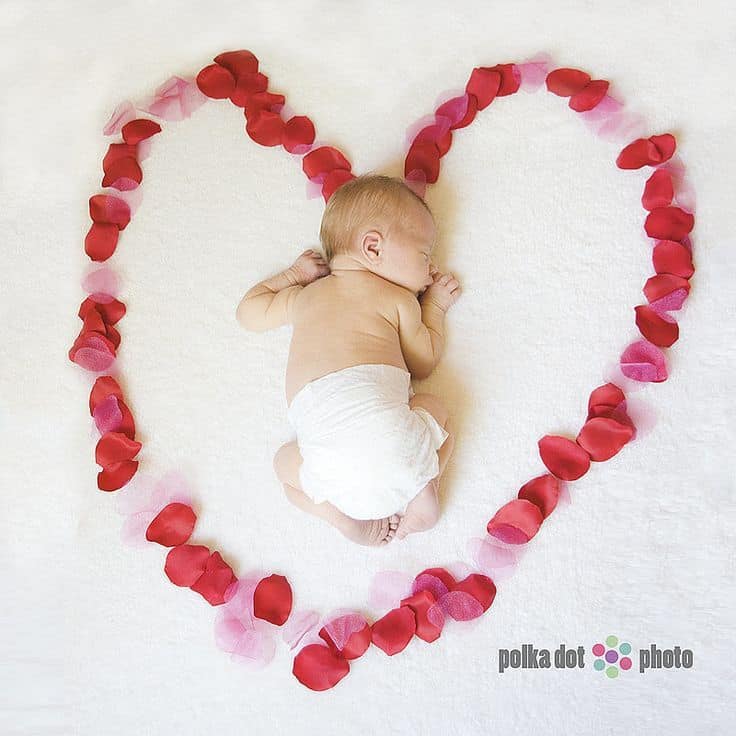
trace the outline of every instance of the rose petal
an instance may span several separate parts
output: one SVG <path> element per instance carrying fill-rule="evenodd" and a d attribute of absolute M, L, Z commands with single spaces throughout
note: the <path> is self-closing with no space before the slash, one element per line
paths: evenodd
<path fill-rule="evenodd" d="M 292 589 L 286 577 L 276 574 L 272 574 L 259 582 L 254 592 L 254 615 L 278 626 L 282 625 L 288 619 L 293 603 Z"/>
<path fill-rule="evenodd" d="M 662 382 L 667 379 L 667 373 L 665 359 L 661 350 L 646 340 L 639 340 L 629 344 L 620 357 L 621 370 L 626 376 L 638 381 Z"/>
<path fill-rule="evenodd" d="M 413 579 L 411 575 L 402 571 L 387 570 L 377 572 L 372 579 L 369 592 L 369 603 L 371 607 L 380 610 L 393 607 L 397 601 L 409 595 L 412 589 Z"/>
<path fill-rule="evenodd" d="M 511 544 L 525 544 L 536 535 L 544 518 L 537 505 L 523 499 L 514 499 L 501 507 L 487 524 L 488 533 L 504 542 Z"/>
<path fill-rule="evenodd" d="M 349 673 L 350 667 L 348 662 L 343 658 L 334 654 L 330 648 L 323 644 L 310 644 L 301 649 L 294 659 L 292 673 L 302 684 L 314 691 L 323 691 L 333 687 Z"/>
<path fill-rule="evenodd" d="M 675 320 L 666 314 L 662 314 L 647 305 L 639 305 L 634 308 L 636 315 L 635 322 L 643 337 L 653 344 L 662 347 L 669 347 L 679 338 L 679 328 Z"/>
<path fill-rule="evenodd" d="M 119 132 L 122 128 L 124 124 L 136 117 L 135 108 L 130 100 L 124 100 L 118 104 L 105 125 L 103 129 L 103 135 L 108 136 L 113 135 Z"/>
<path fill-rule="evenodd" d="M 559 494 L 559 485 L 560 481 L 554 476 L 550 474 L 542 474 L 525 483 L 520 489 L 517 495 L 518 498 L 529 501 L 537 506 L 542 514 L 543 518 L 547 518 L 556 506 Z"/>
<path fill-rule="evenodd" d="M 588 471 L 590 464 L 590 459 L 587 453 L 575 442 L 565 437 L 552 435 L 546 435 L 538 441 L 539 453 L 542 461 L 552 474 L 563 480 L 576 480 L 584 475 Z"/>
<path fill-rule="evenodd" d="M 317 611 L 309 609 L 292 611 L 291 616 L 283 626 L 282 637 L 284 641 L 292 650 L 296 647 L 309 631 L 315 630 L 316 632 L 320 627 L 320 616 Z"/>
<path fill-rule="evenodd" d="M 190 506 L 179 503 L 170 503 L 163 508 L 151 522 L 146 532 L 146 537 L 149 541 L 156 542 L 164 546 L 170 547 L 182 544 L 189 540 L 193 531 L 196 521 L 196 515 Z"/>
<path fill-rule="evenodd" d="M 588 419 L 578 434 L 576 441 L 588 454 L 593 462 L 601 462 L 609 459 L 618 453 L 632 438 L 634 434 L 634 430 L 632 426 L 618 422 L 610 417 L 599 416 Z"/>
<path fill-rule="evenodd" d="M 416 631 L 416 623 L 414 611 L 408 606 L 401 606 L 391 610 L 372 624 L 371 631 L 372 642 L 388 655 L 392 656 L 400 652 L 406 647 Z"/>

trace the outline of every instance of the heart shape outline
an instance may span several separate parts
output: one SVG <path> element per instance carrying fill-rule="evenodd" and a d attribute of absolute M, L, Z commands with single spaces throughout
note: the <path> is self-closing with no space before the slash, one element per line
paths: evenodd
<path fill-rule="evenodd" d="M 615 163 L 623 170 L 654 166 L 641 201 L 648 213 L 644 226 L 647 236 L 658 240 L 652 258 L 656 274 L 643 287 L 648 304 L 635 306 L 637 326 L 644 339 L 628 344 L 617 364 L 615 378 L 590 392 L 588 416 L 575 440 L 546 434 L 538 443 L 541 459 L 550 472 L 531 479 L 487 523 L 488 540 L 505 553 L 529 542 L 557 505 L 567 482 L 583 476 L 592 462 L 603 462 L 619 452 L 637 433 L 620 384 L 666 381 L 667 373 L 662 347 L 670 347 L 679 337 L 678 325 L 669 312 L 681 309 L 694 269 L 689 234 L 695 221 L 690 210 L 674 204 L 677 183 L 679 204 L 686 205 L 689 194 L 681 167 L 675 163 L 675 137 L 669 133 L 633 140 L 620 153 Z M 258 69 L 258 61 L 249 50 L 223 52 L 197 74 L 195 85 L 178 76 L 159 87 L 147 107 L 137 108 L 127 101 L 117 108 L 103 130 L 108 136 L 122 130 L 123 142 L 111 144 L 103 162 L 103 187 L 111 187 L 117 194 L 94 194 L 89 201 L 92 224 L 85 240 L 85 252 L 95 262 L 109 259 L 139 200 L 140 162 L 148 154 L 150 138 L 162 131 L 158 122 L 136 116 L 136 108 L 166 120 L 183 120 L 208 99 L 228 99 L 245 110 L 247 134 L 260 145 L 280 145 L 301 159 L 303 171 L 326 202 L 338 186 L 353 177 L 348 159 L 337 148 L 315 144 L 314 126 L 306 116 L 292 116 L 284 121 L 285 97 L 267 92 L 268 80 Z M 292 671 L 300 682 L 315 691 L 333 688 L 349 671 L 349 661 L 362 655 L 372 642 L 390 656 L 403 650 L 414 636 L 431 642 L 439 638 L 446 614 L 455 620 L 476 620 L 494 602 L 496 587 L 490 576 L 473 572 L 458 582 L 447 569 L 434 567 L 420 572 L 412 581 L 410 595 L 402 596 L 400 604 L 372 624 L 346 609 L 320 627 L 313 622 L 294 635 L 292 648 L 301 643 Z M 256 629 L 258 621 L 282 627 L 292 613 L 292 589 L 285 577 L 273 574 L 238 580 L 218 552 L 188 543 L 196 523 L 190 496 L 179 488 L 128 496 L 129 531 L 170 548 L 164 569 L 172 582 L 199 592 L 209 603 L 232 609 L 229 620 L 220 619 L 220 635 L 236 639 Z M 438 178 L 441 159 L 450 148 L 453 131 L 466 126 L 497 97 L 516 93 L 524 80 L 534 89 L 545 82 L 550 93 L 569 98 L 569 107 L 582 115 L 601 137 L 625 136 L 636 123 L 622 113 L 620 103 L 608 94 L 608 83 L 577 69 L 560 68 L 547 73 L 548 58 L 544 55 L 528 62 L 474 68 L 462 94 L 451 96 L 411 133 L 403 178 L 419 195 Z M 100 436 L 95 452 L 100 490 L 115 491 L 128 484 L 139 468 L 135 457 L 143 445 L 135 440 L 135 422 L 114 376 L 98 376 L 90 393 L 89 408 Z M 69 359 L 91 372 L 108 372 L 121 339 L 114 326 L 127 309 L 115 296 L 117 287 L 113 273 L 101 270 L 87 276 L 83 283 L 89 294 L 78 310 L 84 325 L 69 351 Z"/>

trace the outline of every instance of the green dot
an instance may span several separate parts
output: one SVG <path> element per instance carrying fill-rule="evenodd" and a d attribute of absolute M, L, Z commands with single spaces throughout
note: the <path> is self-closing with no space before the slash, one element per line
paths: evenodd
<path fill-rule="evenodd" d="M 594 663 L 594 669 L 598 671 L 600 671 L 604 669 L 605 668 L 605 664 L 604 660 L 600 659 L 596 659 Z"/>
<path fill-rule="evenodd" d="M 631 651 L 631 645 L 628 643 L 622 643 L 619 649 L 620 652 L 625 655 L 630 653 Z"/>
<path fill-rule="evenodd" d="M 610 678 L 612 679 L 617 677 L 618 675 L 618 668 L 616 667 L 611 666 L 606 669 L 606 675 Z"/>
<path fill-rule="evenodd" d="M 618 638 L 615 636 L 611 635 L 606 638 L 606 645 L 610 647 L 615 647 L 618 643 Z"/>

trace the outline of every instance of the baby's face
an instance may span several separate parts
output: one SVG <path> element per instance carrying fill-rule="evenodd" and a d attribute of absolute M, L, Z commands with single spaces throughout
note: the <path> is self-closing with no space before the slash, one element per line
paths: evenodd
<path fill-rule="evenodd" d="M 431 254 L 435 244 L 437 235 L 435 224 L 431 215 L 422 205 L 417 205 L 411 217 L 402 229 L 392 234 L 384 243 L 384 261 L 381 275 L 417 294 L 434 282 L 430 274 Z"/>

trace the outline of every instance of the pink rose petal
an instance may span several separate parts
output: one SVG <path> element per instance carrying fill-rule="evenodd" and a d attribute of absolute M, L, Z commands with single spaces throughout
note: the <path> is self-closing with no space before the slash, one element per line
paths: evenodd
<path fill-rule="evenodd" d="M 131 101 L 125 100 L 118 104 L 105 125 L 103 129 L 103 135 L 108 136 L 118 133 L 127 122 L 133 120 L 137 117 L 136 110 Z"/>
<path fill-rule="evenodd" d="M 106 265 L 88 273 L 82 279 L 82 287 L 88 294 L 95 294 L 104 293 L 110 296 L 111 299 L 119 294 L 119 286 L 117 273 Z M 99 298 L 95 301 L 101 301 Z"/>
<path fill-rule="evenodd" d="M 660 382 L 666 380 L 667 373 L 664 355 L 659 348 L 646 340 L 637 340 L 629 345 L 620 356 L 621 370 L 626 376 L 635 380 L 642 381 Z"/>
<path fill-rule="evenodd" d="M 110 394 L 107 398 L 97 404 L 93 412 L 93 419 L 98 430 L 101 435 L 109 431 L 116 431 L 120 426 L 123 416 L 122 412 L 119 407 L 118 399 L 114 394 Z"/>
<path fill-rule="evenodd" d="M 411 595 L 411 591 L 413 579 L 410 574 L 400 571 L 380 571 L 375 574 L 371 583 L 369 594 L 369 600 L 371 607 L 381 610 L 393 609 L 400 600 Z"/>
<path fill-rule="evenodd" d="M 317 633 L 321 627 L 320 616 L 317 611 L 309 609 L 291 611 L 289 618 L 282 627 L 282 638 L 291 650 L 297 647 L 302 639 L 312 630 L 316 629 Z"/>
<path fill-rule="evenodd" d="M 156 512 L 148 511 L 144 511 L 140 513 L 128 515 L 123 522 L 121 529 L 121 540 L 126 546 L 134 548 L 139 548 L 150 545 L 150 541 L 146 539 L 146 531 L 151 522 L 156 517 Z"/>

